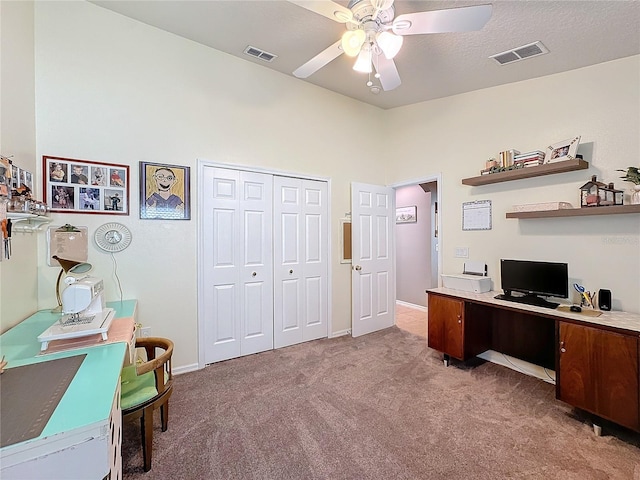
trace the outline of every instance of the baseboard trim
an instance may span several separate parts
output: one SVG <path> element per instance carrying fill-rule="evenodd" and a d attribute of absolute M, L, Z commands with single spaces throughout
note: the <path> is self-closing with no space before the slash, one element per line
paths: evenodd
<path fill-rule="evenodd" d="M 328 338 L 334 338 L 347 335 L 351 335 L 351 329 L 344 329 L 330 334 Z"/>
<path fill-rule="evenodd" d="M 178 367 L 172 368 L 172 372 L 174 375 L 178 375 L 194 371 L 199 370 L 199 367 L 197 363 L 192 364 Z"/>
<path fill-rule="evenodd" d="M 398 300 L 396 300 L 396 304 L 404 306 L 410 308 L 415 309 L 426 312 L 427 311 L 427 307 L 406 302 Z"/>
<path fill-rule="evenodd" d="M 555 371 L 543 367 L 502 353 L 491 350 L 486 351 L 476 356 L 485 360 L 508 368 L 530 376 L 538 378 L 544 381 L 555 385 L 556 381 L 556 376 Z"/>

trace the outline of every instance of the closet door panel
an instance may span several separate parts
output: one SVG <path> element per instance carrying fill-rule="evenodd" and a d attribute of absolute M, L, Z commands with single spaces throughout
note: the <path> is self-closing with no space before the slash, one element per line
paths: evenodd
<path fill-rule="evenodd" d="M 304 226 L 304 280 L 305 288 L 304 297 L 305 305 L 303 339 L 305 341 L 327 337 L 328 333 L 328 267 L 329 263 L 328 254 L 328 190 L 326 182 L 303 180 L 302 185 L 304 192 L 304 201 L 303 210 L 305 219 Z"/>
<path fill-rule="evenodd" d="M 252 172 L 240 172 L 240 179 L 242 190 L 239 206 L 242 222 L 240 235 L 242 239 L 242 263 L 239 274 L 243 292 L 241 326 L 241 354 L 246 355 L 273 349 L 273 227 L 272 223 L 273 213 L 273 179 L 271 175 Z"/>
<path fill-rule="evenodd" d="M 204 174 L 204 221 L 203 225 L 204 245 L 203 253 L 204 271 L 203 280 L 204 284 L 203 307 L 205 363 L 209 363 L 239 356 L 241 349 L 241 331 L 240 326 L 241 310 L 238 277 L 238 271 L 240 264 L 240 251 L 238 247 L 240 243 L 240 232 L 237 212 L 239 173 L 235 171 L 212 168 L 206 168 Z"/>
<path fill-rule="evenodd" d="M 301 287 L 303 259 L 302 212 L 301 197 L 302 199 L 301 180 L 275 176 L 274 182 L 274 292 L 276 300 L 274 312 L 274 346 L 278 348 L 294 344 L 303 341 L 303 291 Z"/>
<path fill-rule="evenodd" d="M 220 168 L 208 167 L 204 169 L 204 199 L 203 244 L 205 266 L 203 276 L 204 286 L 204 336 L 205 362 L 210 363 L 273 348 L 273 288 L 272 233 L 272 175 Z"/>

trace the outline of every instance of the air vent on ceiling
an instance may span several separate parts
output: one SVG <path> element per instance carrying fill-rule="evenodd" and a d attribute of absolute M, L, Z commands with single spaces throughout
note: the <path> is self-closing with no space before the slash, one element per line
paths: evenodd
<path fill-rule="evenodd" d="M 277 55 L 270 53 L 252 46 L 248 46 L 243 52 L 248 55 L 262 60 L 268 62 L 272 62 L 277 56 Z"/>
<path fill-rule="evenodd" d="M 549 53 L 549 50 L 539 41 L 519 47 L 497 54 L 491 56 L 488 58 L 492 58 L 502 65 L 522 60 Z"/>

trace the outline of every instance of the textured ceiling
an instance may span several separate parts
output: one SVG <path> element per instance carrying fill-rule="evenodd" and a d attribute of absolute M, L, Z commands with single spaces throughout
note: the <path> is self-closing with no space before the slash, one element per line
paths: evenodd
<path fill-rule="evenodd" d="M 493 5 L 492 17 L 481 31 L 471 32 L 406 36 L 403 47 L 395 60 L 402 82 L 398 89 L 373 95 L 366 86 L 367 75 L 352 71 L 353 60 L 343 55 L 306 79 L 302 80 L 367 103 L 386 109 L 561 72 L 633 55 L 640 54 L 640 0 L 577 0 L 559 1 L 537 0 L 498 0 L 494 1 L 458 0 L 425 0 L 415 1 L 395 0 L 396 15 L 437 9 L 486 4 Z M 97 0 L 92 3 L 262 66 L 291 76 L 294 70 L 339 39 L 345 29 L 343 25 L 287 1 L 268 0 L 256 1 L 169 1 L 143 1 Z M 550 50 L 549 54 L 501 66 L 488 56 L 540 40 Z M 243 54 L 248 44 L 279 56 L 273 62 L 268 63 Z M 345 7 L 348 1 L 336 1 Z"/>

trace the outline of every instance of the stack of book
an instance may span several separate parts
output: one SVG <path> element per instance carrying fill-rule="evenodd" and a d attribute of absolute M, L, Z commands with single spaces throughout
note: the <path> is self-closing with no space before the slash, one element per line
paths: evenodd
<path fill-rule="evenodd" d="M 545 152 L 541 151 L 532 151 L 527 153 L 519 154 L 515 155 L 513 161 L 514 165 L 522 166 L 526 167 L 540 165 L 544 163 Z"/>
<path fill-rule="evenodd" d="M 520 155 L 520 151 L 512 149 L 505 151 L 501 151 L 499 154 L 500 165 L 505 168 L 512 166 L 516 157 Z"/>

